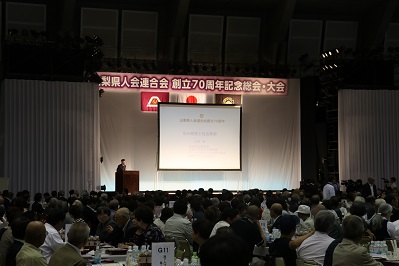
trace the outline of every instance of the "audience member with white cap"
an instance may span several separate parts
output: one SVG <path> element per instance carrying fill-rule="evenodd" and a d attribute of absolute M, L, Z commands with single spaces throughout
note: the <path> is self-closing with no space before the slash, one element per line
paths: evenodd
<path fill-rule="evenodd" d="M 314 222 L 313 218 L 310 217 L 310 207 L 306 205 L 300 205 L 295 213 L 297 214 L 300 219 L 300 223 L 297 228 L 299 232 L 307 233 L 308 232 L 312 231 L 314 228 Z"/>

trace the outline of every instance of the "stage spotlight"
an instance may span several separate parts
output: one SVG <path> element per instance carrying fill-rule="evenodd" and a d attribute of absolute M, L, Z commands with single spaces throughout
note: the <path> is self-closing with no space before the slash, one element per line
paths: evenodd
<path fill-rule="evenodd" d="M 101 185 L 100 189 L 104 191 L 106 190 L 106 185 Z"/>
<path fill-rule="evenodd" d="M 100 89 L 99 92 L 99 97 L 102 97 L 105 91 L 103 90 L 105 89 Z"/>

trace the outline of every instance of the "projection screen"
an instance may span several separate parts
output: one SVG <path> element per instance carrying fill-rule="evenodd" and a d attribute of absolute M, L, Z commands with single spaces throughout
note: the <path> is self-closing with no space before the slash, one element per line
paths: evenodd
<path fill-rule="evenodd" d="M 168 103 L 160 103 L 158 105 L 158 170 L 228 170 L 237 171 L 241 170 L 241 122 L 242 107 L 238 105 L 198 104 Z"/>

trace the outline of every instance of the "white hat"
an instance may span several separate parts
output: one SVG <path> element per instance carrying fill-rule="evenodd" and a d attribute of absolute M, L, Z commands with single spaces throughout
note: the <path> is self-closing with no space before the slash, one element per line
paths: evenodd
<path fill-rule="evenodd" d="M 297 208 L 299 209 L 294 213 L 310 214 L 310 207 L 306 205 L 301 205 Z"/>

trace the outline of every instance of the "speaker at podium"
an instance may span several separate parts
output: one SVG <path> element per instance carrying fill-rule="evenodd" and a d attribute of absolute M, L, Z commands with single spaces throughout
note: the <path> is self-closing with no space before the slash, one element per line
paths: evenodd
<path fill-rule="evenodd" d="M 124 171 L 119 171 L 115 172 L 115 188 L 117 192 L 122 193 L 123 189 L 125 188 L 127 189 L 129 193 L 138 192 L 139 192 L 139 171 L 126 170 Z"/>

